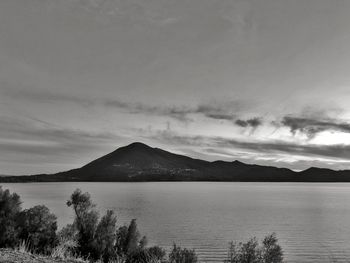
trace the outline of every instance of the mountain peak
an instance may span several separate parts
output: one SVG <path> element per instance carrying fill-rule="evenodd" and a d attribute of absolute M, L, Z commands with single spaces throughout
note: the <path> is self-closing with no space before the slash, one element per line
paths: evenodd
<path fill-rule="evenodd" d="M 132 148 L 137 149 L 148 148 L 146 149 L 153 148 L 141 142 L 134 142 L 124 147 L 125 148 Z"/>

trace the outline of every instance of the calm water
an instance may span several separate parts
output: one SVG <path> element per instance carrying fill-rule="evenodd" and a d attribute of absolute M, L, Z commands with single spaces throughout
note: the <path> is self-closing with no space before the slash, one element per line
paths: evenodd
<path fill-rule="evenodd" d="M 3 184 L 4 188 L 8 188 L 20 194 L 25 208 L 38 204 L 45 204 L 57 215 L 60 226 L 73 221 L 72 211 L 64 204 L 76 187 L 90 193 L 93 199 L 103 213 L 105 209 L 112 209 L 117 212 L 119 224 L 124 224 L 133 218 L 137 218 L 141 234 L 146 234 L 151 244 L 158 244 L 166 247 L 175 242 L 183 246 L 195 248 L 203 262 L 213 262 L 222 260 L 226 254 L 226 248 L 229 241 L 241 241 L 253 236 L 260 238 L 271 232 L 276 232 L 283 248 L 288 262 L 350 262 L 350 184 L 258 183 L 189 183 L 166 182 L 162 183 L 44 183 L 22 184 Z"/>

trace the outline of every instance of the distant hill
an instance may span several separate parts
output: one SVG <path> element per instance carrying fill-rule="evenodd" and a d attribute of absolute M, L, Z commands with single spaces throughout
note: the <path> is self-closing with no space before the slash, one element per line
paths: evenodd
<path fill-rule="evenodd" d="M 90 181 L 133 182 L 156 181 L 219 181 L 272 182 L 350 182 L 350 170 L 336 171 L 328 169 L 314 168 L 310 168 L 300 172 L 296 172 L 289 169 L 246 164 L 238 161 L 229 162 L 223 161 L 218 161 L 210 162 L 168 152 L 158 148 L 153 148 L 141 143 L 136 142 L 124 147 L 119 148 L 113 152 L 91 162 L 80 168 L 54 174 L 43 174 L 27 176 L 6 176 L 0 177 L 0 182 L 51 182 L 74 181 Z"/>

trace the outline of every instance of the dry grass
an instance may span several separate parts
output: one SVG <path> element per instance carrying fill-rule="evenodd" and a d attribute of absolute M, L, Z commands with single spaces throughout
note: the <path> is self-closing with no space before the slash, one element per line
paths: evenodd
<path fill-rule="evenodd" d="M 7 249 L 0 249 L 0 262 L 5 263 L 82 263 L 87 261 L 83 261 L 75 259 L 54 259 L 54 258 L 37 255 L 32 254 L 30 253 L 17 250 Z"/>
<path fill-rule="evenodd" d="M 22 240 L 16 248 L 17 251 L 23 253 L 31 254 L 32 252 L 30 248 L 30 246 L 29 242 L 28 242 L 24 240 Z"/>
<path fill-rule="evenodd" d="M 77 246 L 77 242 L 74 240 L 67 238 L 60 238 L 59 243 L 53 250 L 51 254 L 52 259 L 53 258 L 62 259 L 73 258 L 73 254 L 72 252 Z"/>

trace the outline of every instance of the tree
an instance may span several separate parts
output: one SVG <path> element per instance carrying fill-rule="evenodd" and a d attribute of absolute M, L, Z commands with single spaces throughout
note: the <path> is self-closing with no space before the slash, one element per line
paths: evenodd
<path fill-rule="evenodd" d="M 80 189 L 76 189 L 71 196 L 70 200 L 67 201 L 67 205 L 73 208 L 75 215 L 74 225 L 75 225 L 78 231 L 77 236 L 78 248 L 77 248 L 81 255 L 86 258 L 89 257 L 96 259 L 98 256 L 95 249 L 94 242 L 94 237 L 97 225 L 98 219 L 98 213 L 95 209 L 95 206 L 92 202 L 89 193 L 82 193 Z"/>
<path fill-rule="evenodd" d="M 127 251 L 127 244 L 126 242 L 128 234 L 128 227 L 126 226 L 122 226 L 121 228 L 120 226 L 116 232 L 116 240 L 115 249 L 119 257 L 122 257 L 126 255 Z"/>
<path fill-rule="evenodd" d="M 194 250 L 190 250 L 186 248 L 182 249 L 179 245 L 178 247 L 174 242 L 173 248 L 169 255 L 169 263 L 197 263 L 198 261 L 197 255 L 196 254 Z"/>
<path fill-rule="evenodd" d="M 141 240 L 139 242 L 139 246 L 141 249 L 145 249 L 148 243 L 148 240 L 146 236 L 143 236 Z"/>
<path fill-rule="evenodd" d="M 156 249 L 156 247 L 151 248 L 147 248 L 147 239 L 145 236 L 140 239 L 140 234 L 137 227 L 136 219 L 132 219 L 128 227 L 126 226 L 119 227 L 116 233 L 116 240 L 115 249 L 118 256 L 124 259 L 126 263 L 131 263 L 152 262 L 159 259 L 164 257 L 159 249 Z"/>
<path fill-rule="evenodd" d="M 279 244 L 278 246 L 278 241 L 275 233 L 272 233 L 272 234 L 265 237 L 262 243 L 263 243 L 262 254 L 262 258 L 264 263 L 278 263 L 283 262 L 283 253 L 282 249 Z"/>
<path fill-rule="evenodd" d="M 266 236 L 263 241 L 261 246 L 256 239 L 257 238 L 252 238 L 245 243 L 234 243 L 231 241 L 227 260 L 224 261 L 227 263 L 283 263 L 283 253 L 281 247 L 277 243 L 277 239 L 274 233 L 273 234 Z"/>
<path fill-rule="evenodd" d="M 115 252 L 114 247 L 116 240 L 116 223 L 117 219 L 112 210 L 108 210 L 104 216 L 102 218 L 97 227 L 95 235 L 96 247 L 97 250 L 104 263 L 108 263 L 110 259 L 114 257 L 115 256 Z"/>
<path fill-rule="evenodd" d="M 19 213 L 17 220 L 17 225 L 19 233 L 18 237 L 20 240 L 24 240 L 29 243 L 29 244 L 33 250 L 38 253 L 49 253 L 54 246 L 57 241 L 56 235 L 57 225 L 56 216 L 50 212 L 48 208 L 42 205 L 38 205 L 33 207 L 34 208 L 27 209 Z"/>
<path fill-rule="evenodd" d="M 259 263 L 260 261 L 260 250 L 258 246 L 258 240 L 257 242 L 256 238 L 253 238 L 248 241 L 248 242 L 241 244 L 240 253 L 240 263 Z"/>
<path fill-rule="evenodd" d="M 137 251 L 139 247 L 139 240 L 140 236 L 139 232 L 137 228 L 136 219 L 132 219 L 130 225 L 129 225 L 127 234 L 126 239 L 126 253 L 129 255 Z"/>
<path fill-rule="evenodd" d="M 12 193 L 7 189 L 4 191 L 0 185 L 0 247 L 13 247 L 18 241 L 17 237 L 16 224 L 16 219 L 18 214 L 21 210 L 21 203 L 20 196 L 15 193 L 10 194 Z"/>

